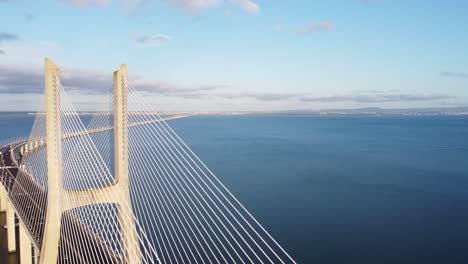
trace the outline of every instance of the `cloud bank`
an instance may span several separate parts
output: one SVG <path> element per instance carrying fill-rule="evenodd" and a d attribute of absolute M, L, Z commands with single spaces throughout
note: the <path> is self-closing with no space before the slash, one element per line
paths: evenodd
<path fill-rule="evenodd" d="M 0 65 L 0 94 L 42 94 L 44 84 L 43 69 L 24 68 L 11 66 Z M 78 70 L 64 70 L 61 74 L 61 84 L 69 91 L 87 94 L 106 94 L 112 86 L 112 74 L 107 74 L 99 72 L 84 71 Z M 138 76 L 132 78 L 131 82 L 138 90 L 142 92 L 160 94 L 170 96 L 195 96 L 196 93 L 213 90 L 222 87 L 221 85 L 187 86 L 179 85 L 157 80 L 146 80 Z"/>
<path fill-rule="evenodd" d="M 402 93 L 397 90 L 370 92 L 354 92 L 347 94 L 340 94 L 323 96 L 319 96 L 308 93 L 271 93 L 241 92 L 228 92 L 225 85 L 180 85 L 158 80 L 148 80 L 137 76 L 131 79 L 132 85 L 139 91 L 150 94 L 155 94 L 180 98 L 191 99 L 211 99 L 215 98 L 228 99 L 250 99 L 264 102 L 283 101 L 293 100 L 302 103 L 319 103 L 352 102 L 366 104 L 373 103 L 437 101 L 447 99 L 453 99 L 453 96 L 445 94 L 411 93 Z M 43 73 L 42 69 L 34 69 L 0 65 L 0 94 L 43 94 Z M 112 86 L 112 74 L 91 71 L 71 70 L 63 70 L 61 76 L 61 83 L 68 91 L 93 95 L 100 95 L 107 94 Z"/>
<path fill-rule="evenodd" d="M 17 35 L 12 34 L 4 32 L 0 32 L 0 43 L 7 41 L 10 41 L 19 39 Z"/>
<path fill-rule="evenodd" d="M 83 8 L 81 7 L 96 6 L 106 6 L 110 4 L 112 0 L 61 0 L 61 1 L 73 6 Z"/>
<path fill-rule="evenodd" d="M 221 0 L 164 0 L 166 3 L 172 6 L 180 8 L 187 10 L 198 10 L 205 9 L 216 6 L 222 2 Z"/>
<path fill-rule="evenodd" d="M 369 93 L 365 94 L 355 93 L 338 95 L 316 96 L 304 93 L 222 93 L 212 94 L 212 96 L 228 99 L 248 98 L 260 101 L 273 101 L 296 100 L 303 103 L 327 103 L 344 102 L 367 103 L 377 103 L 400 102 L 411 102 L 434 101 L 453 98 L 452 96 L 443 94 L 411 94 L 388 92 L 381 92 L 377 93 Z"/>
<path fill-rule="evenodd" d="M 211 8 L 219 6 L 223 4 L 228 3 L 235 5 L 246 12 L 254 14 L 260 12 L 260 6 L 252 0 L 120 0 L 123 4 L 127 13 L 131 14 L 146 5 L 152 2 L 162 2 L 169 6 L 182 10 L 189 13 L 198 12 Z M 113 1 L 111 0 L 59 0 L 72 6 L 81 8 L 86 7 L 96 6 L 100 7 L 107 6 Z M 0 0 L 1 2 L 6 0 Z"/>
<path fill-rule="evenodd" d="M 461 78 L 468 79 L 468 73 L 460 72 L 449 72 L 445 71 L 447 72 L 441 72 L 441 75 L 447 77 Z"/>
<path fill-rule="evenodd" d="M 388 93 L 390 94 L 382 93 L 376 94 L 356 94 L 340 95 L 336 95 L 317 97 L 309 97 L 307 96 L 299 98 L 300 101 L 305 102 L 342 102 L 349 101 L 347 102 L 368 103 L 374 103 L 397 102 L 405 102 L 428 101 L 432 101 L 452 98 L 452 96 L 439 94 L 406 94 Z"/>

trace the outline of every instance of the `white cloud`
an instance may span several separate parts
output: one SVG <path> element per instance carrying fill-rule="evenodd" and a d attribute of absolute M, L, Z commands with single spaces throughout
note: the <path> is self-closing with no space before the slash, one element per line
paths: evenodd
<path fill-rule="evenodd" d="M 221 0 L 163 0 L 166 2 L 170 5 L 188 10 L 199 10 L 208 8 L 213 7 L 221 3 Z"/>
<path fill-rule="evenodd" d="M 132 14 L 136 12 L 144 6 L 152 2 L 162 2 L 169 6 L 183 10 L 190 13 L 194 12 L 198 12 L 209 8 L 214 7 L 222 3 L 224 0 L 120 0 L 123 2 L 125 11 L 129 14 Z"/>
<path fill-rule="evenodd" d="M 323 21 L 323 22 L 316 23 L 299 29 L 298 28 L 297 33 L 302 35 L 311 33 L 322 30 L 325 31 L 331 30 L 335 28 L 335 25 L 332 23 L 327 21 Z"/>
<path fill-rule="evenodd" d="M 169 4 L 169 5 L 191 11 L 197 11 L 215 7 L 227 1 L 223 0 L 162 0 Z M 229 2 L 237 6 L 243 10 L 250 13 L 258 13 L 260 10 L 260 6 L 252 0 L 229 0 Z"/>
<path fill-rule="evenodd" d="M 132 41 L 137 44 L 142 46 L 153 47 L 158 47 L 165 43 L 169 42 L 172 38 L 170 36 L 162 34 L 151 35 L 145 34 L 137 35 L 132 33 L 129 37 L 131 41 Z"/>
<path fill-rule="evenodd" d="M 455 72 L 443 71 L 445 72 L 441 72 L 441 75 L 446 77 L 450 77 L 461 78 L 468 79 L 468 73 L 462 72 Z"/>
<path fill-rule="evenodd" d="M 3 80 L 0 84 L 0 94 L 43 94 L 43 70 L 39 67 L 24 67 L 12 65 L 4 65 L 0 64 L 0 80 Z M 108 88 L 112 86 L 112 74 L 96 71 L 63 68 L 61 72 L 61 83 L 70 91 L 86 94 L 104 94 L 108 92 Z M 132 84 L 141 92 L 162 94 L 167 96 L 199 98 L 199 93 L 207 92 L 226 87 L 222 85 L 184 85 L 176 84 L 160 80 L 149 80 L 145 79 L 140 76 L 133 76 L 131 79 Z"/>
<path fill-rule="evenodd" d="M 17 35 L 9 33 L 4 32 L 0 32 L 0 43 L 2 42 L 18 40 L 19 39 Z"/>
<path fill-rule="evenodd" d="M 105 6 L 111 3 L 112 0 L 61 0 L 64 2 L 73 6 L 79 7 L 98 6 Z"/>
<path fill-rule="evenodd" d="M 254 2 L 250 0 L 235 0 L 234 2 L 242 9 L 247 12 L 252 13 L 257 13 L 261 10 L 260 9 L 259 5 Z"/>
<path fill-rule="evenodd" d="M 342 102 L 349 101 L 347 102 L 368 103 L 373 103 L 396 102 L 405 102 L 428 101 L 435 101 L 445 99 L 449 99 L 453 97 L 446 94 L 413 94 L 391 93 L 380 93 L 362 94 L 356 93 L 358 94 L 331 95 L 325 96 L 304 96 L 299 98 L 300 101 L 305 102 Z"/>
<path fill-rule="evenodd" d="M 137 11 L 145 5 L 154 2 L 162 2 L 172 7 L 187 11 L 190 13 L 202 11 L 211 8 L 219 6 L 226 3 L 231 3 L 237 6 L 243 10 L 250 13 L 258 13 L 260 10 L 260 6 L 252 0 L 119 0 L 123 3 L 125 11 L 129 14 L 132 14 Z M 81 8 L 85 7 L 94 6 L 106 6 L 110 4 L 113 0 L 58 0 L 70 5 Z"/>

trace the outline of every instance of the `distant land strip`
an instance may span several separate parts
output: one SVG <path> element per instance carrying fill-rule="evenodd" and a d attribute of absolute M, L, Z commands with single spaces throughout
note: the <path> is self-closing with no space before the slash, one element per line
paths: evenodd
<path fill-rule="evenodd" d="M 369 108 L 345 109 L 306 110 L 289 110 L 267 111 L 192 111 L 172 111 L 148 112 L 142 111 L 128 113 L 131 115 L 159 115 L 163 117 L 176 116 L 180 116 L 187 117 L 195 115 L 276 115 L 297 115 L 320 116 L 361 115 L 373 116 L 390 115 L 412 116 L 427 115 L 468 115 L 468 107 L 442 107 L 438 108 L 421 108 L 399 109 Z M 111 112 L 106 111 L 104 112 L 79 112 L 78 115 L 93 115 L 98 114 L 103 115 L 107 114 L 112 116 Z M 39 113 L 27 112 L 31 115 L 43 114 L 45 113 Z M 23 112 L 4 112 L 7 113 L 25 113 Z"/>

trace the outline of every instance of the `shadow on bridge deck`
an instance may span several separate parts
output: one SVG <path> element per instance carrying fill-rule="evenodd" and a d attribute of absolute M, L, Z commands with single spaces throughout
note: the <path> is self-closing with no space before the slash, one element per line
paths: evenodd
<path fill-rule="evenodd" d="M 8 252 L 7 241 L 7 231 L 4 227 L 6 223 L 6 213 L 2 212 L 1 214 L 0 212 L 0 263 L 5 264 L 20 264 L 19 255 L 19 240 L 17 238 L 16 242 L 17 251 L 18 252 L 9 254 Z M 19 231 L 17 227 L 16 230 L 16 237 L 18 238 L 19 237 L 18 233 Z"/>

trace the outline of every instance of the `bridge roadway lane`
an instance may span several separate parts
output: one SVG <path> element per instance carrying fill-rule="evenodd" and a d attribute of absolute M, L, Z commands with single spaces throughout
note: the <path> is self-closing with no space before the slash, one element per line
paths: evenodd
<path fill-rule="evenodd" d="M 46 212 L 46 202 L 39 204 L 37 201 L 47 201 L 47 190 L 40 186 L 32 176 L 18 165 L 15 156 L 15 151 L 28 142 L 22 141 L 15 144 L 2 147 L 0 145 L 0 166 L 5 169 L 1 169 L 0 181 L 8 190 L 10 199 L 17 215 L 24 223 L 27 230 L 33 239 L 33 242 L 37 248 L 41 248 L 44 229 L 44 224 Z M 102 240 L 87 227 L 81 223 L 79 219 L 71 212 L 64 212 L 62 215 L 60 246 L 60 254 L 67 251 L 66 256 L 59 255 L 59 263 L 123 263 L 121 256 L 116 256 Z M 153 120 L 146 120 L 130 124 L 129 127 L 133 127 L 192 116 L 194 114 L 182 114 Z M 114 129 L 111 127 L 105 127 L 96 129 L 73 133 L 65 135 L 64 139 L 105 132 Z M 80 243 L 88 245 L 86 249 L 80 248 L 76 242 L 75 237 L 84 238 L 85 243 Z M 73 236 L 64 231 L 64 225 L 69 230 L 74 230 Z"/>
<path fill-rule="evenodd" d="M 12 149 L 20 148 L 21 143 L 13 146 L 6 146 L 1 148 L 0 165 L 9 169 L 3 169 L 0 180 L 7 188 L 8 192 L 16 213 L 26 226 L 29 233 L 33 238 L 33 242 L 39 249 L 41 247 L 44 229 L 44 225 L 46 209 L 46 202 L 38 204 L 39 201 L 47 201 L 47 193 L 45 189 L 36 182 L 32 176 L 22 169 L 18 169 L 18 165 L 12 155 Z M 113 253 L 100 238 L 95 235 L 89 228 L 82 224 L 76 216 L 70 212 L 64 212 L 62 215 L 60 247 L 59 263 L 123 263 L 120 258 Z M 86 242 L 78 245 L 74 237 L 79 237 Z M 66 225 L 67 230 L 73 230 L 73 235 L 69 234 L 63 230 Z M 86 245 L 87 249 L 79 248 L 82 244 Z"/>

